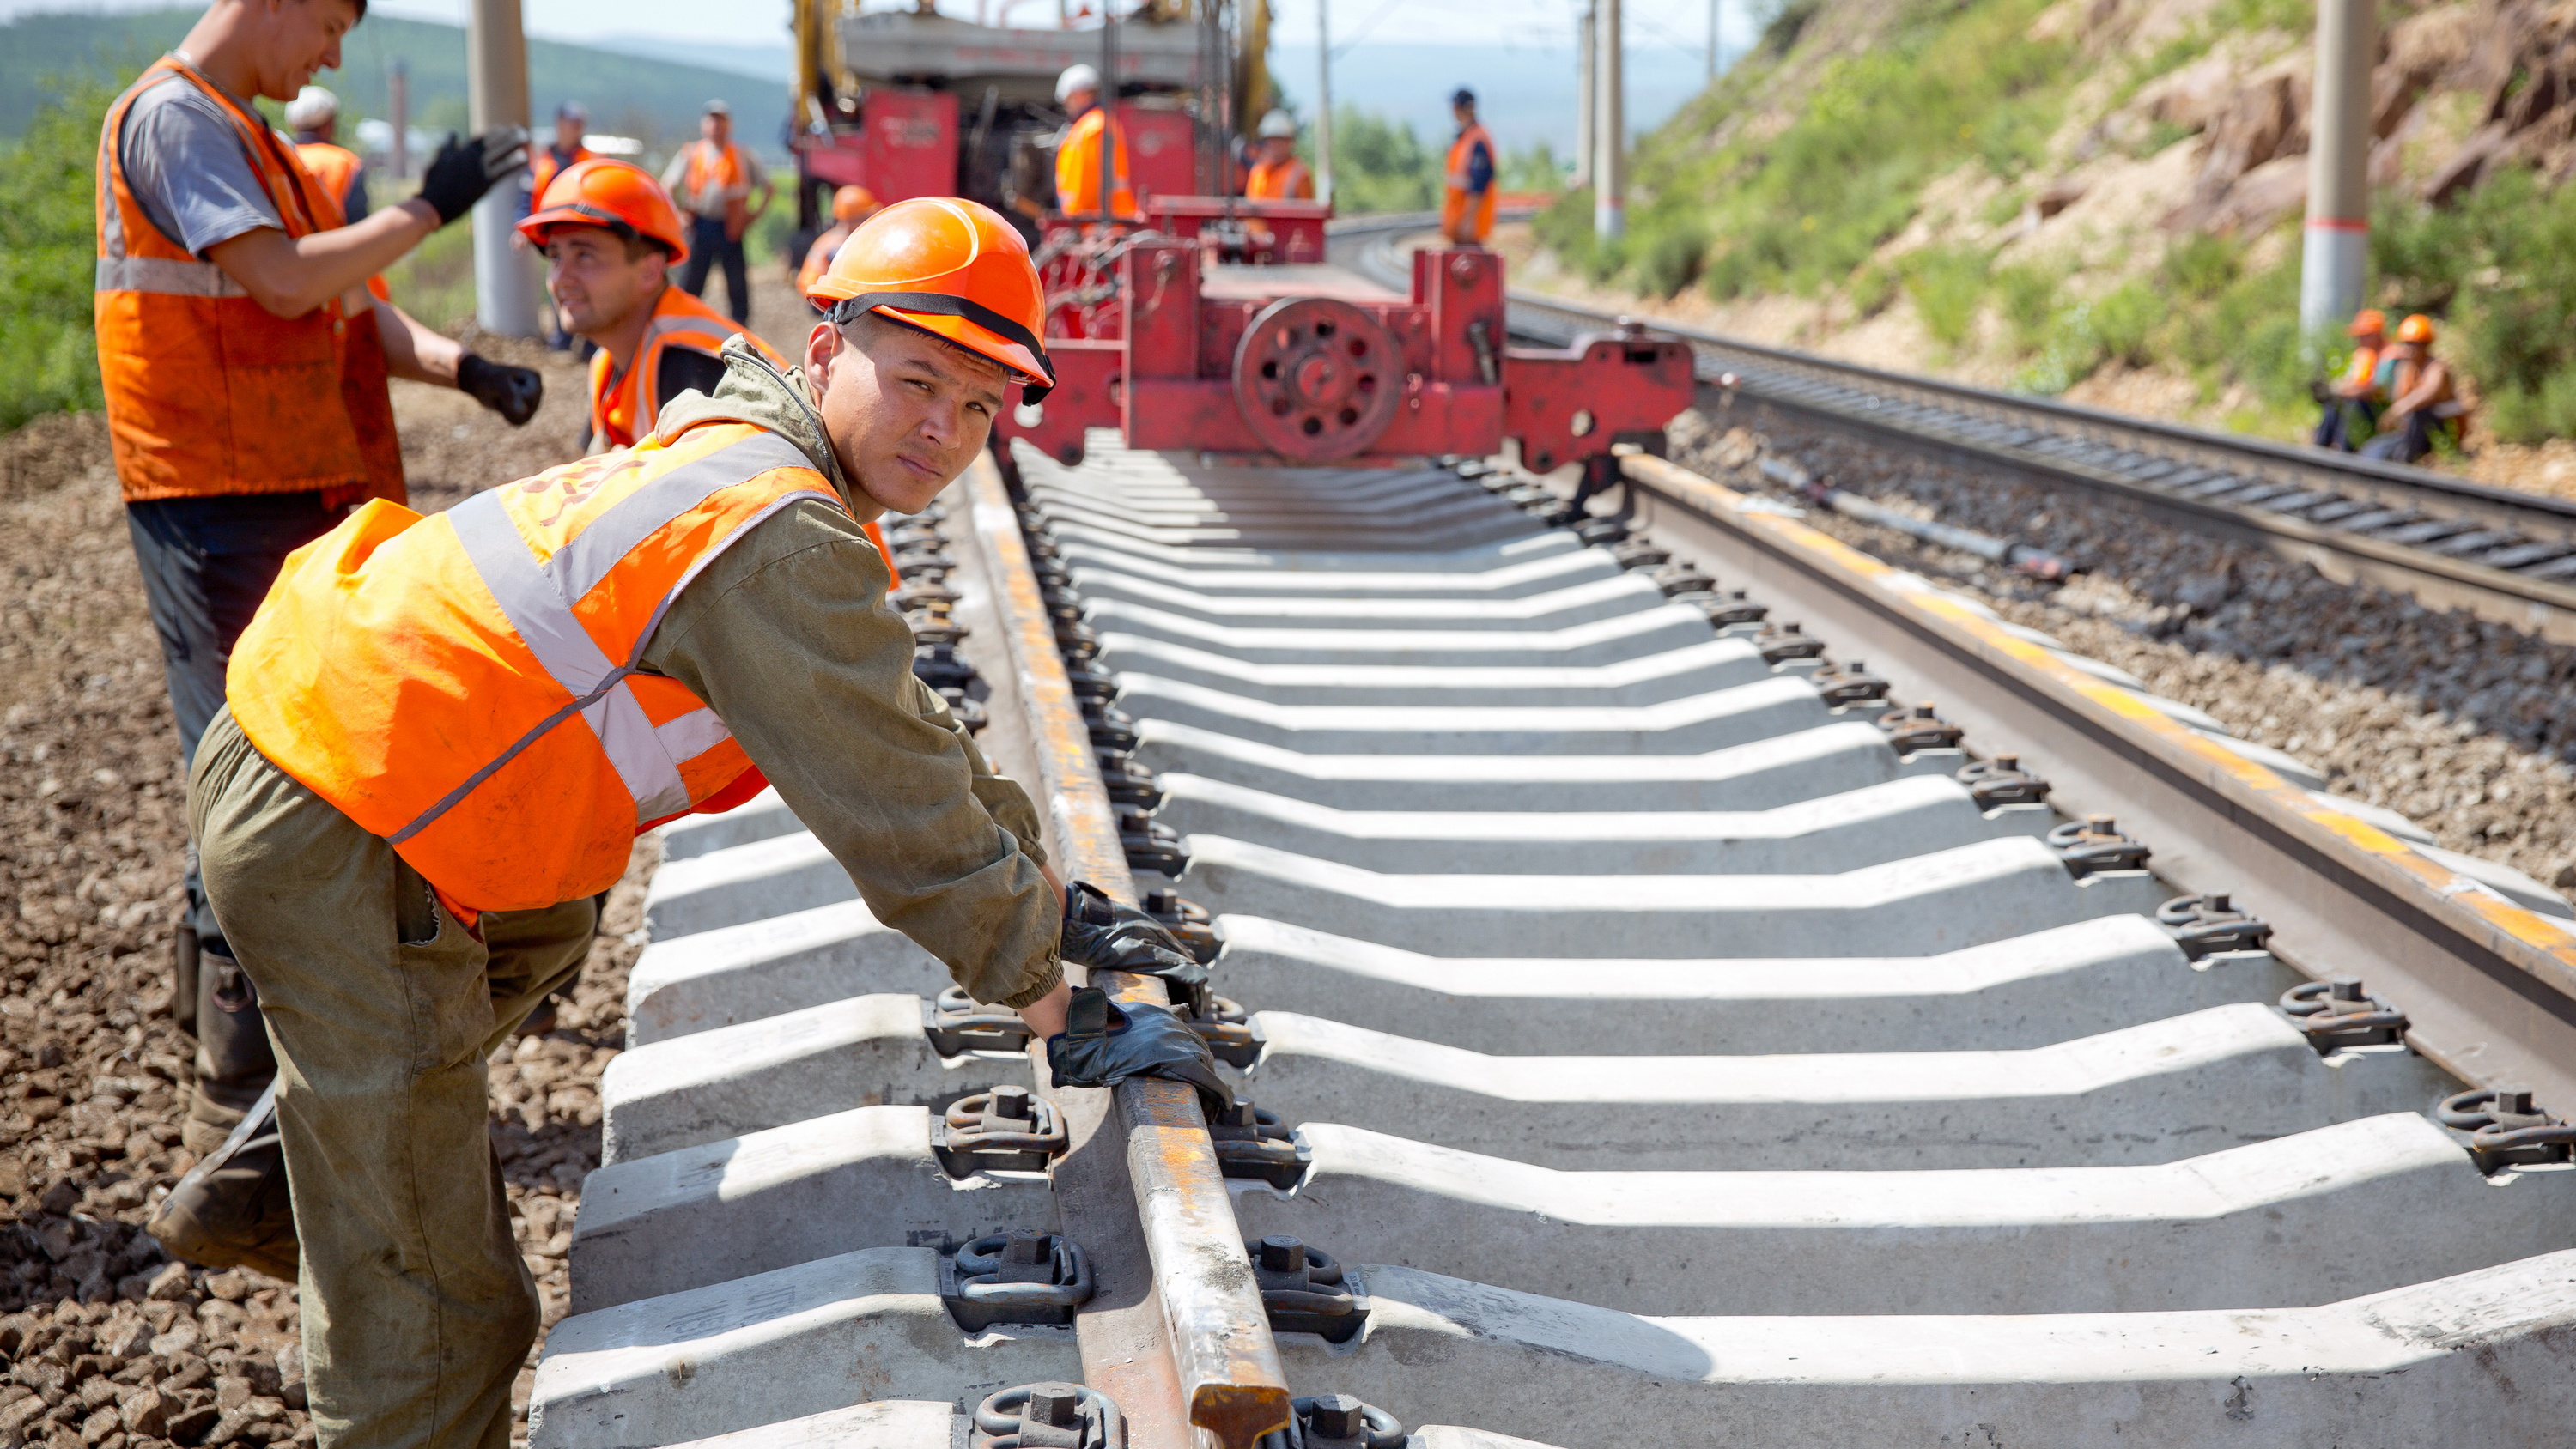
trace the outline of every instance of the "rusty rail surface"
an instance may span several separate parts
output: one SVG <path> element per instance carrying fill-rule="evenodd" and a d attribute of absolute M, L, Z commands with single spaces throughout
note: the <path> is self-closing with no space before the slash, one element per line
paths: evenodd
<path fill-rule="evenodd" d="M 2531 1085 L 2556 1101 L 2576 1100 L 2576 938 L 2544 918 L 2485 891 L 2372 824 L 2317 802 L 2307 791 L 1901 572 L 1735 490 L 1658 458 L 1624 458 L 1637 523 L 1739 570 L 1760 575 L 1765 590 L 1867 657 L 1905 692 L 1938 697 L 1944 714 L 1979 736 L 2047 743 L 2059 799 L 2070 809 L 2111 808 L 2158 842 L 2156 870 L 2191 891 L 2232 891 L 2280 929 L 2274 953 L 2313 977 L 2361 973 L 2410 1016 L 2409 1044 L 2456 1075 L 2479 1085 Z"/>
<path fill-rule="evenodd" d="M 1065 1231 L 1088 1248 L 1095 1266 L 1097 1294 L 1075 1320 L 1086 1380 L 1122 1407 L 1134 1449 L 1190 1449 L 1201 1432 L 1226 1449 L 1243 1449 L 1287 1421 L 1291 1403 L 1282 1365 L 1194 1089 L 1177 1082 L 1138 1079 L 1108 1090 L 1046 1089 L 1067 1120 L 1071 1143 L 1053 1174 Z M 972 537 L 984 554 L 1035 750 L 1058 870 L 1132 905 L 1137 899 L 1113 813 L 1022 537 L 1018 514 L 996 463 L 986 454 L 967 475 Z M 1099 973 L 1092 981 L 1122 1000 L 1169 1004 L 1163 982 L 1125 973 Z M 1049 1082 L 1042 1042 L 1031 1043 L 1036 1081 Z"/>

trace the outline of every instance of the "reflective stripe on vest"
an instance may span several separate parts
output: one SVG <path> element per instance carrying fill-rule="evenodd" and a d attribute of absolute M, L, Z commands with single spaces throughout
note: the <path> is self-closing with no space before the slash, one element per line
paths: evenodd
<path fill-rule="evenodd" d="M 711 423 L 476 495 L 445 514 L 427 517 L 376 502 L 291 557 L 231 658 L 227 700 L 250 741 L 281 769 L 393 848 L 453 905 L 470 911 L 530 909 L 598 892 L 618 878 L 636 833 L 689 810 L 730 808 L 765 784 L 716 711 L 680 681 L 638 669 L 668 609 L 706 568 L 766 518 L 806 498 L 839 504 L 827 481 L 793 442 L 746 423 Z"/>
<path fill-rule="evenodd" d="M 788 364 L 754 334 L 675 286 L 667 286 L 655 305 L 655 315 L 640 339 L 635 357 L 626 369 L 618 371 L 604 349 L 593 357 L 591 384 L 591 429 L 593 449 L 631 446 L 652 432 L 657 424 L 660 398 L 658 367 L 664 349 L 677 344 L 711 355 L 719 354 L 726 340 L 737 334 L 783 369 Z"/>

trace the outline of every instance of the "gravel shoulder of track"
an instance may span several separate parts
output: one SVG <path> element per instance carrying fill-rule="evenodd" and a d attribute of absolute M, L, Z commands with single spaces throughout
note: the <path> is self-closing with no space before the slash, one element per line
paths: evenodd
<path fill-rule="evenodd" d="M 1975 472 L 1807 425 L 1770 409 L 1732 415 L 1715 409 L 1687 414 L 1674 431 L 1676 461 L 1752 488 L 1732 463 L 1754 444 L 1795 459 L 1835 485 L 1926 518 L 2031 543 L 2074 560 L 2086 570 L 2062 586 L 2028 581 L 1980 558 L 1809 507 L 1805 521 L 1844 542 L 1987 602 L 2008 619 L 2055 635 L 2076 651 L 2128 669 L 2159 693 L 2206 710 L 2243 738 L 2282 749 L 2322 768 L 2332 791 L 2396 810 L 2420 823 L 2443 847 L 2501 862 L 2565 889 L 2576 882 L 2576 650 L 2458 612 L 2438 611 L 2380 588 L 2334 583 L 2309 566 L 2224 540 L 2173 530 L 2137 514 L 2012 474 Z M 1727 428 L 1741 418 L 1748 430 L 1727 447 Z"/>
<path fill-rule="evenodd" d="M 168 1262 L 140 1225 L 193 1158 L 176 1144 L 193 1046 L 171 1022 L 168 961 L 185 851 L 184 791 L 156 640 L 145 609 L 100 417 L 49 417 L 0 438 L 0 564 L 8 579 L 0 631 L 0 870 L 10 889 L 0 931 L 0 1448 L 159 1449 L 166 1445 L 312 1443 L 304 1405 L 296 1288 L 245 1270 L 213 1274 Z M 646 842 L 615 893 L 583 977 L 550 1033 L 506 1046 L 491 1066 L 494 1131 L 520 1240 L 551 1326 L 568 1303 L 565 1256 L 581 1180 L 599 1160 L 598 1074 L 623 1043 L 625 975 L 641 944 L 641 895 L 655 855 Z M 480 351 L 545 370 L 548 400 L 527 429 L 514 430 L 458 393 L 398 381 L 394 394 L 413 506 L 429 512 L 574 456 L 585 408 L 579 364 L 530 344 L 479 338 Z"/>

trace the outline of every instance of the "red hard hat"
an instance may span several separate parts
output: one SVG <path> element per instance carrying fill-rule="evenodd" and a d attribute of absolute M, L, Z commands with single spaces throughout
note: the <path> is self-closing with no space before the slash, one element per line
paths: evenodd
<path fill-rule="evenodd" d="M 1024 381 L 1026 402 L 1037 403 L 1055 383 L 1042 340 L 1045 312 L 1044 292 L 1023 238 L 998 212 L 964 198 L 916 198 L 894 203 L 857 227 L 840 247 L 828 269 L 809 288 L 808 297 L 840 324 L 861 311 L 874 311 L 926 331 L 1007 367 Z"/>
<path fill-rule="evenodd" d="M 570 225 L 601 227 L 643 238 L 665 247 L 675 265 L 687 257 L 686 241 L 678 211 L 659 181 L 641 168 L 622 160 L 591 157 L 565 169 L 549 184 L 534 213 L 518 224 L 518 232 L 542 249 L 555 228 Z"/>

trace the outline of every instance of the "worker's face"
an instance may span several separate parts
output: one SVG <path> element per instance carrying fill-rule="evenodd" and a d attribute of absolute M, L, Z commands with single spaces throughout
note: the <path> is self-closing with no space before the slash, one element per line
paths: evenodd
<path fill-rule="evenodd" d="M 340 67 L 342 38 L 360 19 L 356 0 L 254 0 L 253 13 L 262 23 L 263 44 L 257 76 L 258 94 L 279 101 L 290 101 L 322 70 Z"/>
<path fill-rule="evenodd" d="M 1067 115 L 1072 116 L 1079 116 L 1090 109 L 1097 103 L 1098 95 L 1097 90 L 1078 90 L 1069 94 L 1066 99 Z"/>
<path fill-rule="evenodd" d="M 1294 138 L 1278 137 L 1267 137 L 1262 139 L 1260 146 L 1260 160 L 1266 164 L 1277 165 L 1284 163 L 1294 154 Z"/>
<path fill-rule="evenodd" d="M 1462 129 L 1474 124 L 1476 117 L 1476 111 L 1474 105 L 1453 105 L 1453 117 L 1457 126 Z"/>
<path fill-rule="evenodd" d="M 730 128 L 730 119 L 728 115 L 710 113 L 701 117 L 701 134 L 706 139 L 721 144 L 729 138 Z"/>
<path fill-rule="evenodd" d="M 661 292 L 667 263 L 662 253 L 648 248 L 640 258 L 630 258 L 625 239 L 602 227 L 560 227 L 552 232 L 546 247 L 549 264 L 547 285 L 566 330 L 598 342 L 612 335 L 642 307 L 649 307 Z"/>
<path fill-rule="evenodd" d="M 558 118 L 555 124 L 554 148 L 559 152 L 568 153 L 582 145 L 586 134 L 586 123 L 577 120 Z"/>
<path fill-rule="evenodd" d="M 843 468 L 858 490 L 882 509 L 903 515 L 917 513 L 966 469 L 984 447 L 1005 400 L 1006 370 L 898 323 L 862 322 L 844 330 L 826 322 L 816 326 L 809 338 L 804 367 L 821 401 L 824 426 Z"/>

